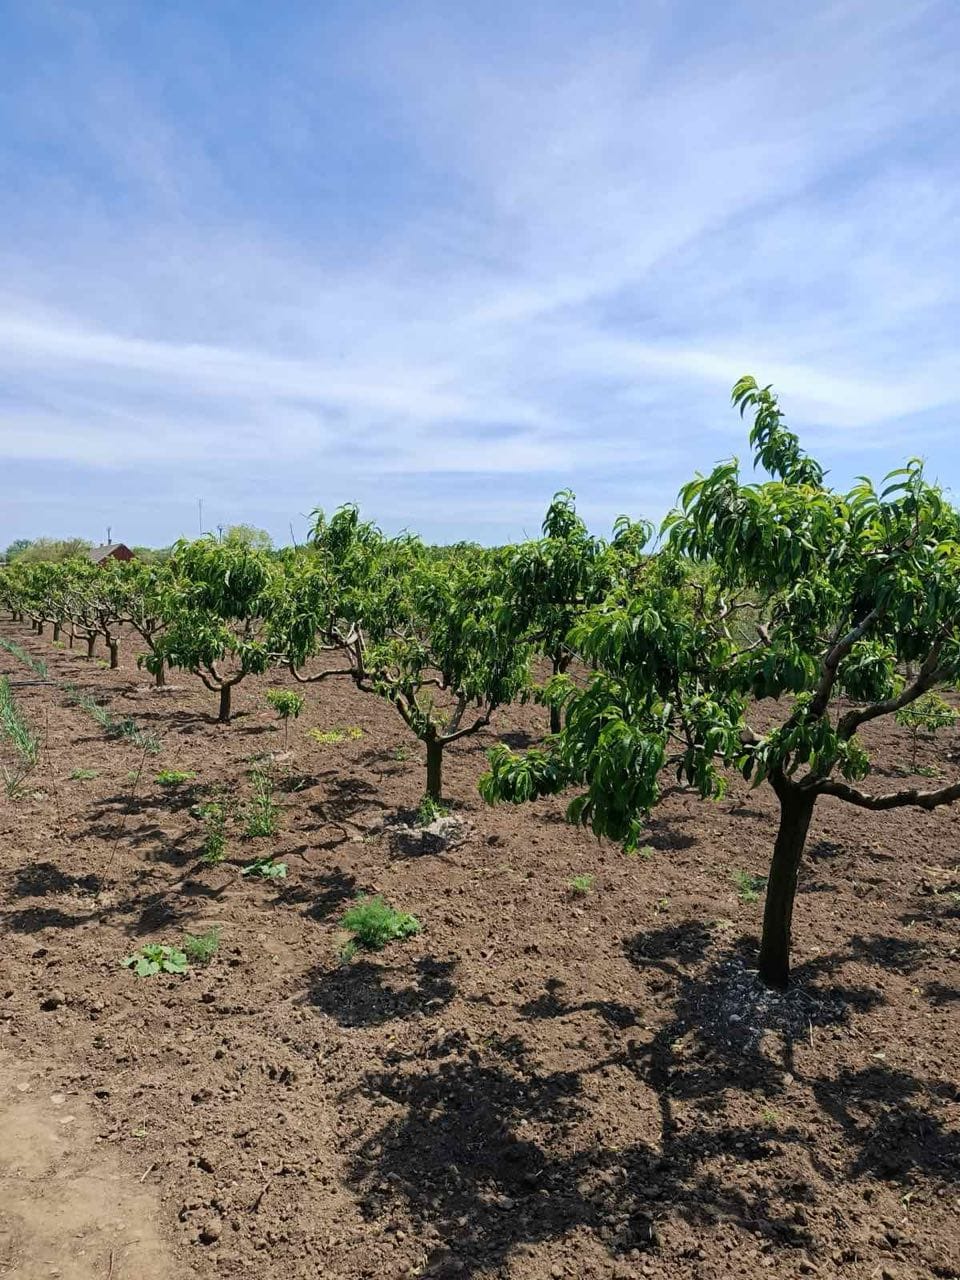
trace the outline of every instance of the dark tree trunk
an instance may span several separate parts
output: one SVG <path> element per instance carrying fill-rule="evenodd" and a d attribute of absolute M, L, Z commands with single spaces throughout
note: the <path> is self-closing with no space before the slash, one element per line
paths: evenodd
<path fill-rule="evenodd" d="M 75 641 L 75 633 L 72 626 L 68 634 L 68 644 L 71 651 L 74 647 Z"/>
<path fill-rule="evenodd" d="M 43 636 L 44 632 L 44 623 L 41 621 L 37 621 L 36 626 L 36 634 L 39 636 Z"/>
<path fill-rule="evenodd" d="M 117 669 L 119 665 L 119 638 L 108 637 L 108 643 L 110 658 L 110 669 Z"/>
<path fill-rule="evenodd" d="M 61 624 L 58 622 L 53 624 L 52 638 L 54 642 L 59 642 L 61 635 Z"/>
<path fill-rule="evenodd" d="M 162 658 L 155 672 L 155 687 L 164 687 L 166 683 L 165 672 L 165 664 Z"/>
<path fill-rule="evenodd" d="M 96 635 L 88 635 L 87 640 L 87 657 L 92 659 L 94 655 L 96 640 Z"/>
<path fill-rule="evenodd" d="M 442 775 L 443 743 L 437 740 L 432 741 L 428 740 L 426 744 L 427 754 L 427 776 L 426 793 L 428 797 L 439 802 L 442 797 Z"/>
<path fill-rule="evenodd" d="M 780 821 L 772 858 L 765 899 L 763 929 L 759 959 L 759 976 L 766 985 L 779 989 L 785 989 L 789 982 L 791 926 L 799 868 L 816 799 L 815 795 L 803 792 L 791 783 L 782 783 L 776 788 L 780 803 Z"/>
<path fill-rule="evenodd" d="M 232 684 L 221 685 L 220 692 L 219 715 L 218 719 L 220 723 L 228 723 L 231 716 L 231 704 Z"/>
<path fill-rule="evenodd" d="M 550 706 L 550 734 L 558 734 L 562 728 L 562 713 L 560 707 Z M 553 676 L 564 673 L 569 665 L 569 659 L 563 654 L 552 657 L 552 672 Z"/>

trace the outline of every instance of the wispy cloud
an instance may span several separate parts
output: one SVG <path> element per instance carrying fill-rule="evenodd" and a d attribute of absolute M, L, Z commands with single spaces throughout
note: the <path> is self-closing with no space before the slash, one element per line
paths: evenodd
<path fill-rule="evenodd" d="M 622 510 L 659 516 L 688 472 L 742 446 L 741 427 L 724 406 L 729 385 L 745 369 L 777 384 L 792 415 L 841 474 L 937 446 L 960 401 L 954 336 L 960 329 L 957 66 L 960 62 L 960 16 L 952 4 L 854 0 L 775 11 L 757 0 L 723 8 L 693 4 L 627 9 L 610 1 L 594 6 L 490 7 L 482 24 L 441 4 L 413 4 L 376 20 L 298 7 L 265 16 L 242 42 L 225 20 L 155 11 L 146 19 L 23 5 L 9 21 L 12 46 L 31 52 L 42 73 L 13 75 L 6 102 L 11 183 L 0 199 L 0 461 L 46 479 L 11 511 L 3 536 L 69 527 L 77 485 L 118 507 L 117 475 L 150 476 L 151 506 L 130 500 L 131 538 L 165 540 L 183 527 L 184 494 L 205 490 L 227 515 L 270 525 L 278 535 L 305 506 L 359 497 L 388 523 L 422 525 L 433 536 L 508 537 L 535 526 L 552 490 L 570 483 L 600 527 Z"/>

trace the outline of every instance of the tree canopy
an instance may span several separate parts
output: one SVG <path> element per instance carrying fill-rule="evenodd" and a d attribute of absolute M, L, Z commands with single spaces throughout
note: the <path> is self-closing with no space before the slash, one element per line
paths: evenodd
<path fill-rule="evenodd" d="M 569 641 L 593 669 L 585 688 L 568 688 L 564 730 L 543 749 L 518 755 L 503 746 L 491 752 L 491 771 L 482 784 L 487 799 L 521 801 L 577 785 L 569 816 L 603 834 L 636 846 L 647 815 L 659 799 L 665 766 L 706 797 L 722 795 L 732 768 L 756 785 L 770 783 L 781 805 L 780 829 L 772 856 L 760 956 L 761 974 L 774 986 L 787 982 L 793 899 L 804 843 L 815 803 L 824 794 L 867 808 L 932 807 L 960 798 L 960 782 L 925 791 L 913 788 L 877 793 L 858 786 L 870 773 L 870 759 L 857 730 L 879 716 L 895 713 L 938 683 L 960 678 L 960 544 L 957 515 L 916 459 L 887 476 L 879 490 L 865 478 L 844 494 L 829 487 L 823 469 L 786 426 L 773 390 L 746 376 L 735 385 L 732 399 L 742 413 L 753 412 L 750 444 L 767 480 L 746 481 L 734 460 L 683 486 L 677 506 L 664 521 L 660 546 L 629 585 L 618 589 L 573 626 Z M 752 725 L 754 705 L 767 698 L 783 707 L 771 728 Z M 831 714 L 837 697 L 847 699 L 840 715 Z"/>

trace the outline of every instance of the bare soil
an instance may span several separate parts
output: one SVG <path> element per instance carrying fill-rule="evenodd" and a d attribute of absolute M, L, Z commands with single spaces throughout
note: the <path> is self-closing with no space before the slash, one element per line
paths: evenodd
<path fill-rule="evenodd" d="M 288 683 L 281 672 L 238 686 L 232 725 L 216 725 L 216 697 L 181 673 L 157 693 L 126 648 L 120 671 L 109 671 L 10 622 L 0 632 L 50 663 L 49 683 L 0 650 L 18 702 L 45 739 L 41 767 L 21 799 L 0 798 L 0 1275 L 177 1279 L 184 1273 L 275 1279 L 433 1276 L 554 1280 L 564 1277 L 957 1277 L 960 1273 L 960 841 L 960 810 L 867 814 L 825 799 L 815 815 L 795 919 L 795 986 L 782 997 L 761 990 L 752 971 L 762 902 L 742 900 L 732 873 L 764 875 L 776 824 L 770 794 L 738 783 L 715 805 L 674 788 L 649 824 L 649 848 L 633 859 L 564 823 L 562 801 L 488 810 L 476 792 L 487 746 L 536 743 L 546 725 L 542 707 L 507 708 L 486 733 L 449 749 L 444 783 L 459 829 L 421 838 L 410 818 L 424 790 L 424 755 L 390 707 L 336 680 L 313 687 L 286 746 L 263 690 Z M 225 863 L 205 867 L 195 806 L 221 787 L 241 803 L 250 796 L 249 769 L 269 754 L 280 785 L 280 836 L 249 839 L 234 824 Z M 357 893 L 375 891 L 423 921 L 422 935 L 342 964 L 339 916 Z M 119 960 L 144 942 L 174 942 L 217 925 L 222 945 L 210 964 L 183 975 L 137 979 Z M 159 755 L 107 736 L 58 686 L 70 680 L 161 738 Z M 884 786 L 908 767 L 909 739 L 895 725 L 870 726 Z M 918 765 L 949 774 L 960 742 L 954 730 L 922 743 Z M 288 864 L 286 880 L 241 878 L 238 868 L 269 852 Z M 196 783 L 166 790 L 154 781 L 160 768 L 195 772 Z M 307 732 L 352 726 L 363 736 L 321 746 Z M 581 873 L 595 877 L 589 893 L 577 898 L 567 882 Z"/>

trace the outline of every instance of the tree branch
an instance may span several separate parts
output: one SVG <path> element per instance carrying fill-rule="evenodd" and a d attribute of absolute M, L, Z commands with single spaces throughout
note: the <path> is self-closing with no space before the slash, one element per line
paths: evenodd
<path fill-rule="evenodd" d="M 807 718 L 813 719 L 822 716 L 828 705 L 839 665 L 850 652 L 857 641 L 863 637 L 880 615 L 880 608 L 875 606 L 863 619 L 834 644 L 824 659 L 821 670 L 821 678 L 812 700 L 806 713 Z"/>
<path fill-rule="evenodd" d="M 492 714 L 496 710 L 496 706 L 491 706 L 479 717 L 475 721 L 451 734 L 441 736 L 440 740 L 446 745 L 478 731 L 489 724 Z"/>
<path fill-rule="evenodd" d="M 878 811 L 901 807 L 912 806 L 931 810 L 941 805 L 949 804 L 960 798 L 960 780 L 937 790 L 923 791 L 912 789 L 872 796 L 838 780 L 828 779 L 818 783 L 813 789 L 817 795 L 831 795 L 862 808 Z"/>
<path fill-rule="evenodd" d="M 292 662 L 288 664 L 289 669 L 295 680 L 300 683 L 309 684 L 320 682 L 328 678 L 336 676 L 347 676 L 356 678 L 356 673 L 353 668 L 327 670 L 308 676 L 301 676 Z"/>
<path fill-rule="evenodd" d="M 932 687 L 937 681 L 941 647 L 938 643 L 931 649 L 922 665 L 915 681 L 903 689 L 899 695 L 871 705 L 860 710 L 847 712 L 840 720 L 837 728 L 838 736 L 845 740 L 849 739 L 863 723 L 887 714 L 894 713 L 915 700 Z"/>

